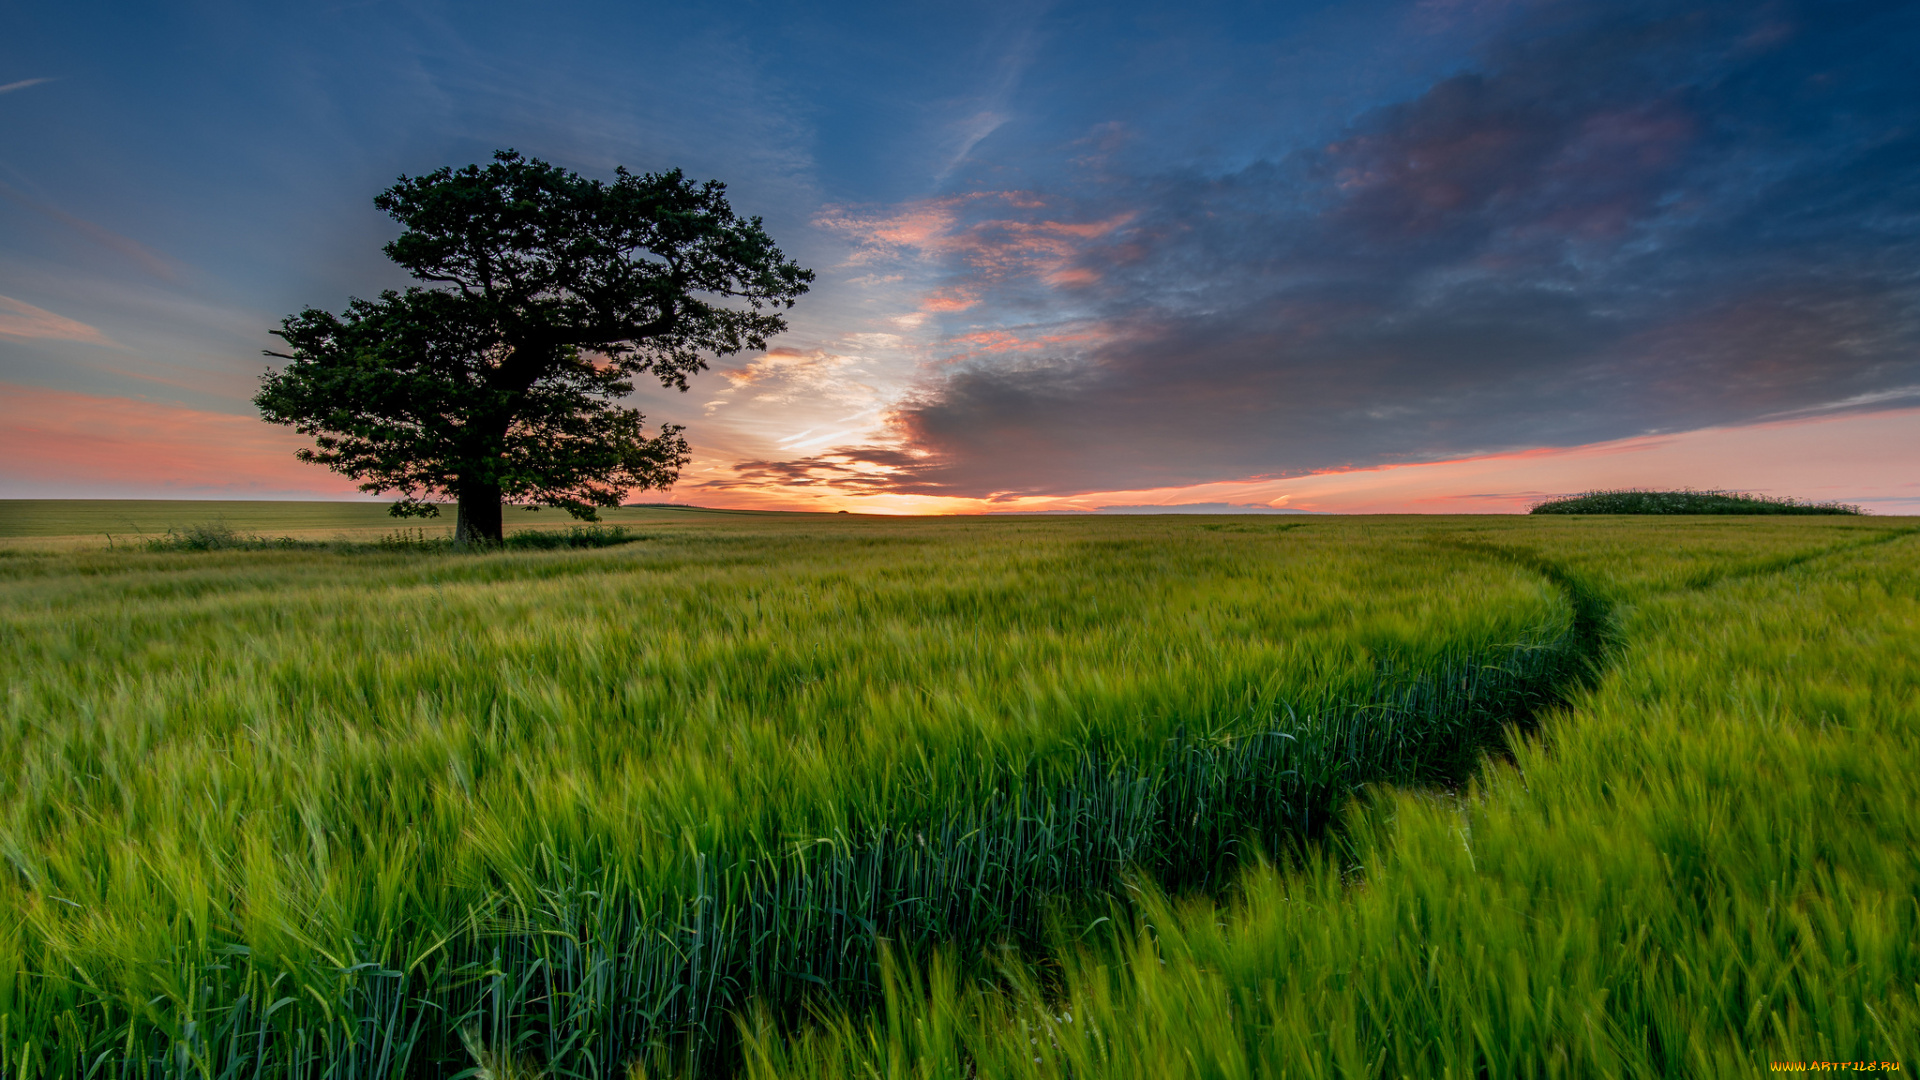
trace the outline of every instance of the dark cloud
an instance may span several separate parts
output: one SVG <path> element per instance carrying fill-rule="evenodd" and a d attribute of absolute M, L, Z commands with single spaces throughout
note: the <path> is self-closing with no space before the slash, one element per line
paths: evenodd
<path fill-rule="evenodd" d="M 1920 103 L 1909 74 L 1920 31 L 1914 4 L 1838 4 L 1629 7 L 1554 3 L 1515 25 L 1476 65 L 1357 121 L 1325 145 L 1222 175 L 1104 176 L 1100 185 L 1034 200 L 1033 220 L 1125 221 L 1124 226 L 1090 231 L 1041 276 L 983 280 L 955 261 L 956 282 L 972 282 L 1003 309 L 1062 317 L 1062 295 L 1105 331 L 1086 348 L 972 356 L 954 365 L 897 410 L 898 460 L 868 449 L 744 467 L 743 479 L 831 482 L 845 489 L 984 496 L 1132 488 L 1582 442 L 1753 420 L 1920 384 Z"/>
<path fill-rule="evenodd" d="M 849 447 L 810 457 L 781 461 L 749 460 L 734 464 L 734 478 L 705 481 L 691 486 L 698 489 L 718 491 L 762 488 L 770 485 L 796 488 L 827 487 L 860 494 L 878 494 L 912 487 L 914 474 L 928 465 L 922 456 L 890 447 Z"/>

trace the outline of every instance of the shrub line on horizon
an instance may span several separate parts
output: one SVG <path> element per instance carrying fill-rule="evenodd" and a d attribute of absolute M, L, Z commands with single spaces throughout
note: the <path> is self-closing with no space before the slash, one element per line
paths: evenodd
<path fill-rule="evenodd" d="M 1532 505 L 1529 514 L 1660 514 L 1683 515 L 1729 514 L 1865 515 L 1859 505 L 1834 502 L 1807 502 L 1790 497 L 1777 497 L 1717 489 L 1668 491 L 1632 488 L 1599 490 L 1551 499 Z"/>

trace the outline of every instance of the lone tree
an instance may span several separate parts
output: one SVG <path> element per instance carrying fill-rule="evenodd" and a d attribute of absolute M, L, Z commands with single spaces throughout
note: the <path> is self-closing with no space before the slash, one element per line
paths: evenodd
<path fill-rule="evenodd" d="M 265 374 L 255 402 L 268 422 L 292 426 L 315 441 L 297 455 L 361 481 L 362 491 L 399 493 L 393 514 L 436 516 L 435 495 L 457 502 L 456 542 L 501 540 L 503 504 L 559 506 L 587 521 L 634 489 L 668 487 L 689 458 L 678 424 L 644 435 L 641 412 L 618 405 L 642 373 L 679 389 L 714 356 L 761 348 L 787 326 L 780 312 L 806 292 L 814 274 L 787 260 L 755 219 L 736 217 L 719 182 L 694 184 L 677 171 L 636 176 L 621 167 L 607 184 L 504 150 L 490 164 L 402 179 L 373 200 L 407 230 L 383 251 L 417 278 L 440 286 L 383 292 L 376 301 L 353 299 L 342 316 L 310 308 L 281 322 L 285 367 Z"/>

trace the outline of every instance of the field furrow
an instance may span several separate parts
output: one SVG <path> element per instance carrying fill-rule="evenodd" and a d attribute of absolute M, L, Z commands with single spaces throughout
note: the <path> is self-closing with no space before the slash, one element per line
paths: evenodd
<path fill-rule="evenodd" d="M 759 1062 L 775 1071 L 865 1067 L 888 1037 L 862 1026 L 916 1008 L 881 956 L 1010 987 L 1014 997 L 965 1006 L 979 1023 L 950 1064 L 983 1061 L 1034 963 L 1077 979 L 1079 950 L 1117 934 L 1108 965 L 1138 966 L 1128 934 L 1164 935 L 1170 894 L 1206 910 L 1257 885 L 1265 851 L 1308 868 L 1335 860 L 1321 906 L 1397 851 L 1345 808 L 1379 784 L 1448 806 L 1510 733 L 1618 682 L 1649 604 L 1748 587 L 1886 548 L 1895 533 L 1857 521 L 1625 529 L 1597 522 L 1099 520 L 877 522 L 659 516 L 622 547 L 467 555 L 365 544 L 194 552 L 13 549 L 0 559 L 0 857 L 0 955 L 15 975 L 0 988 L 0 1075 L 453 1076 L 476 1066 L 556 1077 L 732 1069 L 746 1021 Z M 867 1059 L 803 1034 L 829 1016 Z M 1125 997 L 1046 980 L 1029 994 Z M 765 1039 L 790 1032 L 796 1058 Z"/>

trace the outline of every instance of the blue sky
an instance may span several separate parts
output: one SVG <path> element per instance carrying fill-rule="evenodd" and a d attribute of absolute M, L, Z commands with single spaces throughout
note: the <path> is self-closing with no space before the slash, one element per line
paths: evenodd
<path fill-rule="evenodd" d="M 690 394 L 642 391 L 650 418 L 686 423 L 698 457 L 673 496 L 691 502 L 947 509 L 1181 491 L 1355 469 L 1476 459 L 1695 432 L 1876 416 L 1920 406 L 1920 92 L 1909 59 L 1920 45 L 1920 4 L 1425 3 L 1123 5 L 65 4 L 12 12 L 0 50 L 0 382 L 15 432 L 0 494 L 336 494 L 349 488 L 300 473 L 247 404 L 280 316 L 405 283 L 378 250 L 397 230 L 370 202 L 396 176 L 476 161 L 505 146 L 593 175 L 673 168 L 716 179 L 820 280 L 770 354 L 719 359 Z M 1868 484 L 1859 441 L 1834 438 L 1832 470 Z M 1703 450 L 1696 485 L 1780 486 L 1730 473 Z M 1896 478 L 1867 496 L 1905 500 Z"/>

